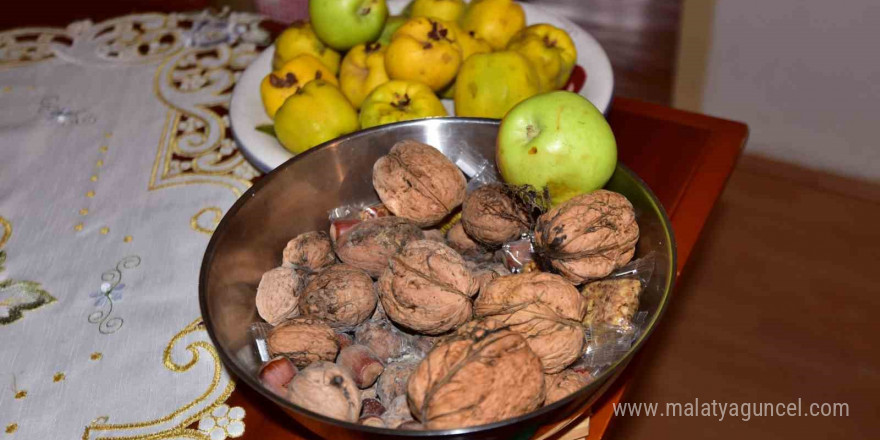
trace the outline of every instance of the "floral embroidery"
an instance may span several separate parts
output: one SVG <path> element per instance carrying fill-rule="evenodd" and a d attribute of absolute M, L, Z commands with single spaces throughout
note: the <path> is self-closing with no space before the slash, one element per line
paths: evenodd
<path fill-rule="evenodd" d="M 57 383 L 62 381 L 65 380 L 66 376 L 65 373 L 61 372 L 57 372 L 53 377 L 53 382 Z"/>
<path fill-rule="evenodd" d="M 198 425 L 198 429 L 202 432 L 208 435 L 211 440 L 223 440 L 227 438 L 236 438 L 242 436 L 245 430 L 245 426 L 243 420 L 245 413 L 244 409 L 240 407 L 230 407 L 226 404 L 222 404 L 217 406 L 208 414 L 201 418 Z"/>
<path fill-rule="evenodd" d="M 40 287 L 40 283 L 31 281 L 4 280 L 0 282 L 0 325 L 7 325 L 21 318 L 23 310 L 32 310 L 55 301 L 54 297 Z"/>
<path fill-rule="evenodd" d="M 18 427 L 17 423 L 12 423 L 8 425 L 7 424 L 5 431 L 7 434 L 11 434 L 17 431 Z"/>
<path fill-rule="evenodd" d="M 122 300 L 122 294 L 125 284 L 121 283 L 123 271 L 133 269 L 139 266 L 141 262 L 141 257 L 132 255 L 124 258 L 117 263 L 116 267 L 103 273 L 101 278 L 103 282 L 100 287 L 100 290 L 89 295 L 90 298 L 95 298 L 94 306 L 104 309 L 93 312 L 88 317 L 88 322 L 98 325 L 99 332 L 103 334 L 108 334 L 115 333 L 124 323 L 123 318 L 117 316 L 110 318 L 114 308 L 114 303 Z"/>
<path fill-rule="evenodd" d="M 96 117 L 90 112 L 83 110 L 77 110 L 66 107 L 60 106 L 58 102 L 59 100 L 58 96 L 49 96 L 42 99 L 40 106 L 39 113 L 47 120 L 62 125 L 88 125 L 96 123 Z"/>
<path fill-rule="evenodd" d="M 101 352 L 94 352 L 90 355 L 90 359 L 94 361 L 97 361 L 102 359 L 103 355 Z"/>

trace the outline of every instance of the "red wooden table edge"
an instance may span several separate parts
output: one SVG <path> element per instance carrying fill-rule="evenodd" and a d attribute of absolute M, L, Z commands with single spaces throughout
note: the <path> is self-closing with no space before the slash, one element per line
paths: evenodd
<path fill-rule="evenodd" d="M 622 111 L 641 114 L 662 120 L 706 130 L 710 133 L 707 148 L 702 153 L 695 172 L 690 176 L 682 195 L 668 211 L 675 235 L 678 255 L 676 277 L 680 276 L 689 256 L 699 237 L 703 227 L 722 192 L 746 143 L 748 136 L 748 127 L 742 123 L 624 98 L 615 98 L 610 111 Z M 607 431 L 613 416 L 613 405 L 623 401 L 630 381 L 628 375 L 624 375 L 606 394 L 591 415 L 589 433 L 587 440 L 597 440 L 602 438 Z"/>

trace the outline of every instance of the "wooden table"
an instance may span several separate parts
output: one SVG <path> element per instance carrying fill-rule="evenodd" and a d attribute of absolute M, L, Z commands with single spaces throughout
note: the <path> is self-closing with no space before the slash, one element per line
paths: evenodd
<path fill-rule="evenodd" d="M 673 224 L 678 252 L 677 274 L 680 275 L 707 219 L 734 167 L 747 138 L 748 130 L 744 124 L 705 116 L 623 98 L 617 98 L 613 102 L 608 118 L 617 138 L 620 160 L 636 172 L 653 190 L 665 207 Z M 246 386 L 239 386 L 227 402 L 231 406 L 242 406 L 247 412 L 245 439 L 314 439 L 318 438 L 292 420 L 273 404 Z M 612 419 L 612 405 L 624 399 L 630 379 L 637 369 L 630 366 L 592 410 L 588 409 L 569 427 L 552 437 L 559 440 L 580 438 L 601 439 L 606 432 Z"/>

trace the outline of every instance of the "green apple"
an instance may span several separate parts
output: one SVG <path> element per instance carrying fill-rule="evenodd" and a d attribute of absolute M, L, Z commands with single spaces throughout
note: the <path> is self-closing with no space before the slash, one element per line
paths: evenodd
<path fill-rule="evenodd" d="M 511 109 L 502 120 L 497 139 L 496 152 L 496 163 L 503 178 L 507 183 L 518 185 L 529 184 L 539 189 L 548 188 L 554 206 L 578 195 L 602 188 L 616 169 L 617 155 L 616 141 L 610 127 L 601 112 L 585 98 L 575 93 L 564 91 L 555 91 L 534 96 L 521 102 Z"/>
<path fill-rule="evenodd" d="M 345 51 L 359 44 L 375 41 L 381 33 L 388 15 L 388 10 L 385 0 L 309 0 L 309 11 L 312 27 L 315 33 L 322 42 L 336 50 Z"/>

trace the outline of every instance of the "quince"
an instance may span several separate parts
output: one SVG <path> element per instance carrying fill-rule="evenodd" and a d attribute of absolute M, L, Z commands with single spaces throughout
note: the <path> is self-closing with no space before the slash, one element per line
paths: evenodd
<path fill-rule="evenodd" d="M 321 42 L 313 31 L 310 23 L 306 21 L 298 21 L 293 23 L 279 35 L 275 42 L 275 52 L 273 56 L 273 69 L 278 70 L 295 57 L 302 54 L 308 54 L 318 58 L 335 76 L 339 71 L 341 55 Z"/>
<path fill-rule="evenodd" d="M 334 85 L 338 84 L 337 79 L 327 67 L 312 55 L 302 54 L 283 65 L 281 69 L 274 71 L 266 76 L 261 83 L 260 89 L 263 105 L 268 115 L 274 119 L 277 111 L 288 97 L 292 95 L 309 82 L 315 79 L 322 79 Z"/>
<path fill-rule="evenodd" d="M 360 108 L 361 104 L 373 89 L 390 80 L 385 70 L 385 63 L 384 59 L 386 48 L 379 42 L 370 43 L 357 45 L 348 52 L 342 62 L 339 79 L 341 90 L 356 109 Z"/>
<path fill-rule="evenodd" d="M 525 14 L 521 6 L 511 0 L 473 0 L 468 6 L 461 20 L 461 28 L 465 31 L 474 31 L 476 35 L 487 41 L 495 51 L 504 49 L 512 36 L 525 27 Z"/>
<path fill-rule="evenodd" d="M 461 64 L 461 51 L 455 31 L 446 23 L 440 20 L 424 17 L 417 17 L 409 20 L 395 32 L 386 53 L 385 62 L 386 71 L 391 79 L 422 82 L 436 91 L 450 84 L 455 77 Z"/>
<path fill-rule="evenodd" d="M 402 121 L 437 116 L 447 116 L 447 112 L 440 101 L 429 87 L 419 82 L 393 80 L 376 87 L 363 103 L 360 114 L 360 125 L 364 128 Z"/>
<path fill-rule="evenodd" d="M 286 100 L 277 113 L 274 123 L 276 135 L 284 147 L 295 154 L 301 153 L 312 147 L 340 136 L 355 131 L 359 128 L 357 113 L 339 89 L 331 83 L 321 79 L 317 79 L 309 82 Z"/>
<path fill-rule="evenodd" d="M 515 105 L 525 99 L 538 93 L 539 81 L 536 73 L 530 62 L 521 54 L 511 51 L 502 51 L 486 54 L 475 54 L 468 58 L 463 65 L 457 79 L 454 96 L 456 116 L 501 118 Z"/>
<path fill-rule="evenodd" d="M 515 35 L 508 44 L 507 49 L 521 53 L 530 61 L 536 70 L 540 81 L 540 88 L 542 92 L 560 89 L 566 84 L 577 60 L 577 52 L 573 41 L 565 31 L 548 24 L 537 24 L 526 27 Z"/>

